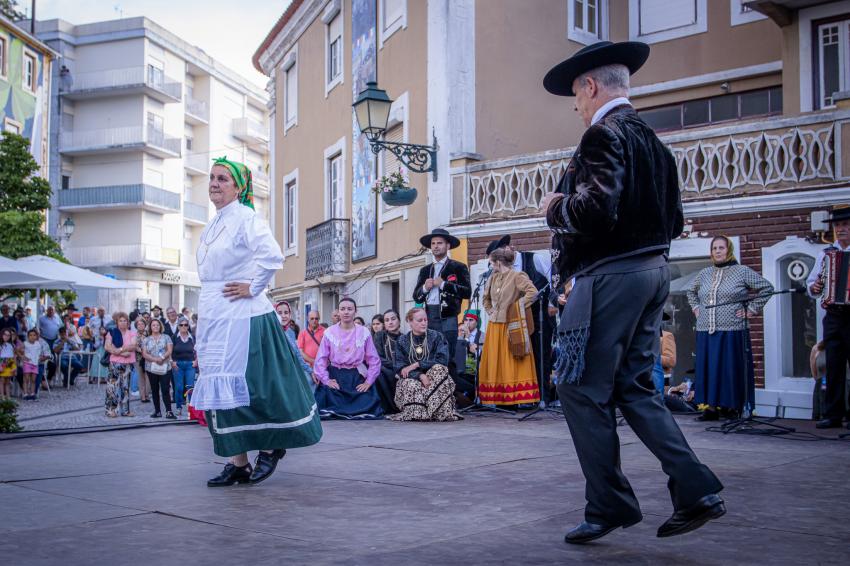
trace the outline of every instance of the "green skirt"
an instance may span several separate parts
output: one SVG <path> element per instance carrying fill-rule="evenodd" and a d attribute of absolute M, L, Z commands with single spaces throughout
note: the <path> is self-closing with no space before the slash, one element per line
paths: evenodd
<path fill-rule="evenodd" d="M 246 371 L 246 379 L 250 396 L 250 405 L 232 409 L 206 411 L 206 418 L 213 441 L 215 454 L 222 456 L 232 456 L 254 450 L 264 450 L 285 449 L 308 446 L 318 442 L 323 433 L 316 403 L 295 353 L 283 332 L 274 312 L 251 318 L 250 324 L 249 353 Z"/>

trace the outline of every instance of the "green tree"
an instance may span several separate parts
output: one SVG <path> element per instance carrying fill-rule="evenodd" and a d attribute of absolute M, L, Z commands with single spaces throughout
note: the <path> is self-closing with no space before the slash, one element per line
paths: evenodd
<path fill-rule="evenodd" d="M 18 4 L 17 0 L 0 0 L 0 12 L 8 18 L 14 21 L 18 21 L 25 18 L 25 14 L 18 9 Z"/>

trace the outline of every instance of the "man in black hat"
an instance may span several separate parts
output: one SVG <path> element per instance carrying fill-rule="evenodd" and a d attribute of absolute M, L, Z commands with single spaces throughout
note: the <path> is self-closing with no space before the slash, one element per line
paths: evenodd
<path fill-rule="evenodd" d="M 675 513 L 657 530 L 659 538 L 686 533 L 725 513 L 725 504 L 718 494 L 723 486 L 713 473 L 697 459 L 653 384 L 650 371 L 659 352 L 659 331 L 670 280 L 667 258 L 670 242 L 683 231 L 683 215 L 676 165 L 672 154 L 641 119 L 628 101 L 629 75 L 637 71 L 649 56 L 649 45 L 637 42 L 601 42 L 584 48 L 549 71 L 543 85 L 552 94 L 575 97 L 574 106 L 587 128 L 555 193 L 546 197 L 542 203 L 553 238 L 553 284 L 574 282 L 557 331 L 561 356 L 557 364 L 558 392 L 587 484 L 585 520 L 564 537 L 567 543 L 585 543 L 643 520 L 637 499 L 621 469 L 615 412 L 618 407 L 633 430 L 661 463 L 668 477 Z"/>
<path fill-rule="evenodd" d="M 551 385 L 552 357 L 552 338 L 554 330 L 554 317 L 550 316 L 548 307 L 550 291 L 549 284 L 551 273 L 551 254 L 547 253 L 521 252 L 511 245 L 511 235 L 506 235 L 497 240 L 491 241 L 486 250 L 487 257 L 498 248 L 508 248 L 516 252 L 513 270 L 526 273 L 541 295 L 531 306 L 531 310 L 535 326 L 535 331 L 530 337 L 533 350 L 538 381 L 542 391 L 542 399 L 548 406 L 558 398 Z"/>
<path fill-rule="evenodd" d="M 842 426 L 842 417 L 848 420 L 847 426 L 850 430 L 850 414 L 847 410 L 846 370 L 850 355 L 850 306 L 833 304 L 825 307 L 826 312 L 823 318 L 823 336 L 826 358 L 826 375 L 827 385 L 824 418 L 816 424 L 817 428 L 837 428 Z M 824 282 L 822 278 L 825 252 L 829 250 L 850 251 L 850 207 L 835 207 L 827 221 L 833 226 L 835 242 L 819 253 L 814 266 L 807 280 L 808 293 L 817 299 L 824 291 Z"/>
<path fill-rule="evenodd" d="M 449 371 L 452 376 L 456 376 L 454 357 L 458 336 L 458 317 L 463 299 L 469 299 L 471 295 L 470 277 L 468 267 L 461 262 L 448 258 L 448 249 L 457 247 L 461 242 L 444 229 L 438 228 L 420 238 L 420 243 L 431 250 L 435 262 L 421 268 L 413 294 L 414 301 L 425 305 L 428 317 L 428 327 L 443 334 L 449 346 Z"/>

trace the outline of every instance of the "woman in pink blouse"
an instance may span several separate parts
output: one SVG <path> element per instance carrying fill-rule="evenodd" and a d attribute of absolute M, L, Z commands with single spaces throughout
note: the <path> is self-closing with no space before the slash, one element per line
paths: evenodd
<path fill-rule="evenodd" d="M 319 383 L 315 396 L 322 418 L 360 419 L 374 419 L 383 417 L 383 412 L 376 390 L 372 386 L 380 372 L 381 362 L 368 329 L 354 324 L 356 312 L 356 302 L 350 298 L 343 298 L 339 305 L 340 322 L 328 328 L 324 333 L 313 368 L 314 374 Z M 363 363 L 367 368 L 366 377 L 361 376 L 357 368 Z"/>

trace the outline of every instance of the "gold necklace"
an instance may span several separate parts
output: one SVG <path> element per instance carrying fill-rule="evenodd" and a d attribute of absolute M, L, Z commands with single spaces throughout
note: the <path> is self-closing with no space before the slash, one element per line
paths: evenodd
<path fill-rule="evenodd" d="M 411 348 L 409 355 L 409 361 L 412 363 L 419 362 L 427 358 L 428 353 L 427 334 L 427 330 L 420 345 L 415 343 L 415 336 L 412 332 L 410 336 Z"/>

